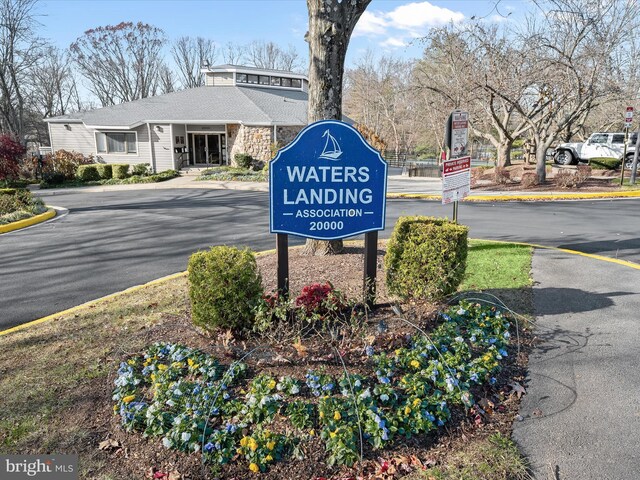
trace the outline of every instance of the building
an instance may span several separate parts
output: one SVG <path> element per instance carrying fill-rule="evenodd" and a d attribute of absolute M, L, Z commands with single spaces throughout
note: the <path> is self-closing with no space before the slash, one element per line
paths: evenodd
<path fill-rule="evenodd" d="M 308 80 L 305 76 L 288 72 L 230 65 L 221 65 L 202 69 L 206 82 L 205 86 L 78 113 L 47 119 L 52 149 L 74 151 L 93 156 L 103 163 L 150 164 L 154 171 L 182 168 L 191 165 L 232 164 L 235 154 L 248 154 L 256 159 L 265 161 L 270 159 L 275 145 L 282 146 L 290 142 L 307 123 Z"/>

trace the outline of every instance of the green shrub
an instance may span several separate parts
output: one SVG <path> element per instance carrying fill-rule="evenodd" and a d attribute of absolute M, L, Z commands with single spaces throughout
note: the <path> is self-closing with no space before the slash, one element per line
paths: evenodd
<path fill-rule="evenodd" d="M 400 217 L 389 241 L 384 261 L 386 270 L 386 282 L 389 292 L 404 298 L 418 298 L 433 301 L 439 300 L 454 292 L 463 278 L 466 266 L 468 227 L 455 224 L 445 219 L 414 216 L 416 217 Z"/>
<path fill-rule="evenodd" d="M 236 331 L 245 331 L 251 329 L 253 322 L 253 311 L 260 303 L 263 293 L 261 279 L 253 252 L 247 249 L 243 250 L 234 247 L 216 246 L 207 251 L 201 251 L 191 255 L 188 266 L 189 295 L 192 303 L 192 322 L 210 332 L 218 328 L 230 328 Z"/>
<path fill-rule="evenodd" d="M 131 167 L 132 173 L 132 175 L 137 176 L 144 176 L 149 175 L 150 171 L 150 166 L 147 162 L 142 164 L 136 164 Z"/>
<path fill-rule="evenodd" d="M 248 169 L 252 166 L 254 159 L 250 155 L 246 154 L 235 154 L 234 159 L 237 166 L 241 168 Z"/>
<path fill-rule="evenodd" d="M 604 157 L 594 157 L 589 161 L 589 165 L 594 169 L 601 170 L 615 170 L 619 168 L 621 164 L 621 160 L 616 158 Z"/>
<path fill-rule="evenodd" d="M 61 172 L 44 172 L 42 176 L 43 179 L 40 186 L 58 185 L 62 184 L 65 180 L 65 175 Z"/>
<path fill-rule="evenodd" d="M 100 179 L 111 179 L 113 174 L 112 169 L 112 165 L 110 164 L 96 164 L 96 166 Z"/>
<path fill-rule="evenodd" d="M 100 180 L 100 175 L 98 171 L 97 165 L 93 164 L 88 165 L 82 165 L 78 166 L 76 173 L 76 178 L 81 181 L 85 182 L 94 181 Z"/>
<path fill-rule="evenodd" d="M 17 190 L 14 188 L 1 188 L 0 191 L 0 195 L 13 195 L 15 194 Z"/>
<path fill-rule="evenodd" d="M 112 177 L 116 179 L 123 179 L 128 177 L 129 164 L 113 164 L 112 167 L 112 173 L 113 171 Z"/>
<path fill-rule="evenodd" d="M 46 209 L 41 199 L 32 196 L 31 192 L 26 189 L 2 189 L 0 192 L 0 217 L 2 217 L 20 212 L 27 214 L 26 217 L 41 213 Z M 12 219 L 0 218 L 0 224 L 8 223 L 19 218 Z"/>

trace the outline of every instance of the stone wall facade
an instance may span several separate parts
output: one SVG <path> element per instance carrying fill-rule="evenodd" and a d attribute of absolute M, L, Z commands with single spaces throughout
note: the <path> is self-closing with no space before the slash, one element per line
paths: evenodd
<path fill-rule="evenodd" d="M 228 147 L 230 164 L 235 166 L 235 154 L 247 154 L 260 161 L 268 161 L 271 157 L 271 151 L 273 140 L 273 127 L 263 127 L 233 124 L 227 126 L 228 138 Z"/>
<path fill-rule="evenodd" d="M 298 133 L 302 130 L 303 126 L 278 126 L 276 129 L 276 136 L 279 149 L 285 146 L 295 139 Z"/>

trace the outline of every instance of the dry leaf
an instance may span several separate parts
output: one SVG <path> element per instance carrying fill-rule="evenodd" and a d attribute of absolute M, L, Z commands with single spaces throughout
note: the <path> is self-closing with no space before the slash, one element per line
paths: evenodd
<path fill-rule="evenodd" d="M 183 476 L 177 471 L 173 471 L 169 473 L 168 480 L 183 480 Z"/>
<path fill-rule="evenodd" d="M 120 442 L 110 438 L 99 443 L 98 448 L 101 450 L 116 450 L 122 448 Z"/>
<path fill-rule="evenodd" d="M 308 353 L 307 351 L 307 347 L 305 346 L 299 340 L 292 344 L 292 345 L 295 349 L 300 357 L 306 357 Z"/>
<path fill-rule="evenodd" d="M 517 382 L 512 382 L 514 383 L 509 384 L 512 388 L 512 393 L 516 393 L 518 398 L 521 398 L 522 395 L 526 394 L 526 390 L 525 389 L 522 385 Z"/>

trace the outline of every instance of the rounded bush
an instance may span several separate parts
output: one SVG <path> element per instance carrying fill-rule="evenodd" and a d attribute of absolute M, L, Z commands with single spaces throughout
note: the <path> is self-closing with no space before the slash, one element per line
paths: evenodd
<path fill-rule="evenodd" d="M 245 154 L 236 154 L 234 157 L 235 163 L 236 163 L 238 167 L 248 169 L 252 166 L 253 162 L 253 159 L 251 155 Z"/>
<path fill-rule="evenodd" d="M 616 158 L 602 157 L 595 157 L 590 159 L 589 164 L 593 169 L 602 170 L 615 170 L 619 168 L 622 162 L 621 160 Z"/>
<path fill-rule="evenodd" d="M 131 167 L 132 173 L 132 175 L 143 176 L 149 175 L 150 171 L 150 166 L 147 162 L 142 164 L 136 164 Z"/>
<path fill-rule="evenodd" d="M 239 332 L 251 329 L 253 322 L 253 311 L 260 303 L 263 292 L 260 275 L 253 252 L 247 249 L 242 250 L 234 247 L 216 246 L 207 251 L 197 252 L 191 256 L 188 265 L 189 295 L 192 303 L 192 322 L 210 332 L 218 328 L 229 328 Z"/>
<path fill-rule="evenodd" d="M 80 165 L 77 169 L 76 174 L 76 178 L 84 182 L 100 180 L 100 175 L 98 171 L 97 165 L 93 164 L 87 165 Z"/>
<path fill-rule="evenodd" d="M 112 178 L 119 179 L 123 179 L 128 177 L 129 165 L 130 164 L 113 164 L 112 167 Z"/>
<path fill-rule="evenodd" d="M 389 292 L 402 298 L 411 298 L 437 301 L 456 291 L 463 278 L 466 266 L 468 227 L 456 224 L 446 219 L 415 216 L 417 217 L 400 217 L 389 241 L 384 261 L 386 270 L 386 284 Z"/>
<path fill-rule="evenodd" d="M 99 175 L 101 179 L 111 179 L 112 177 L 112 165 L 110 164 L 96 164 L 96 167 Z"/>

